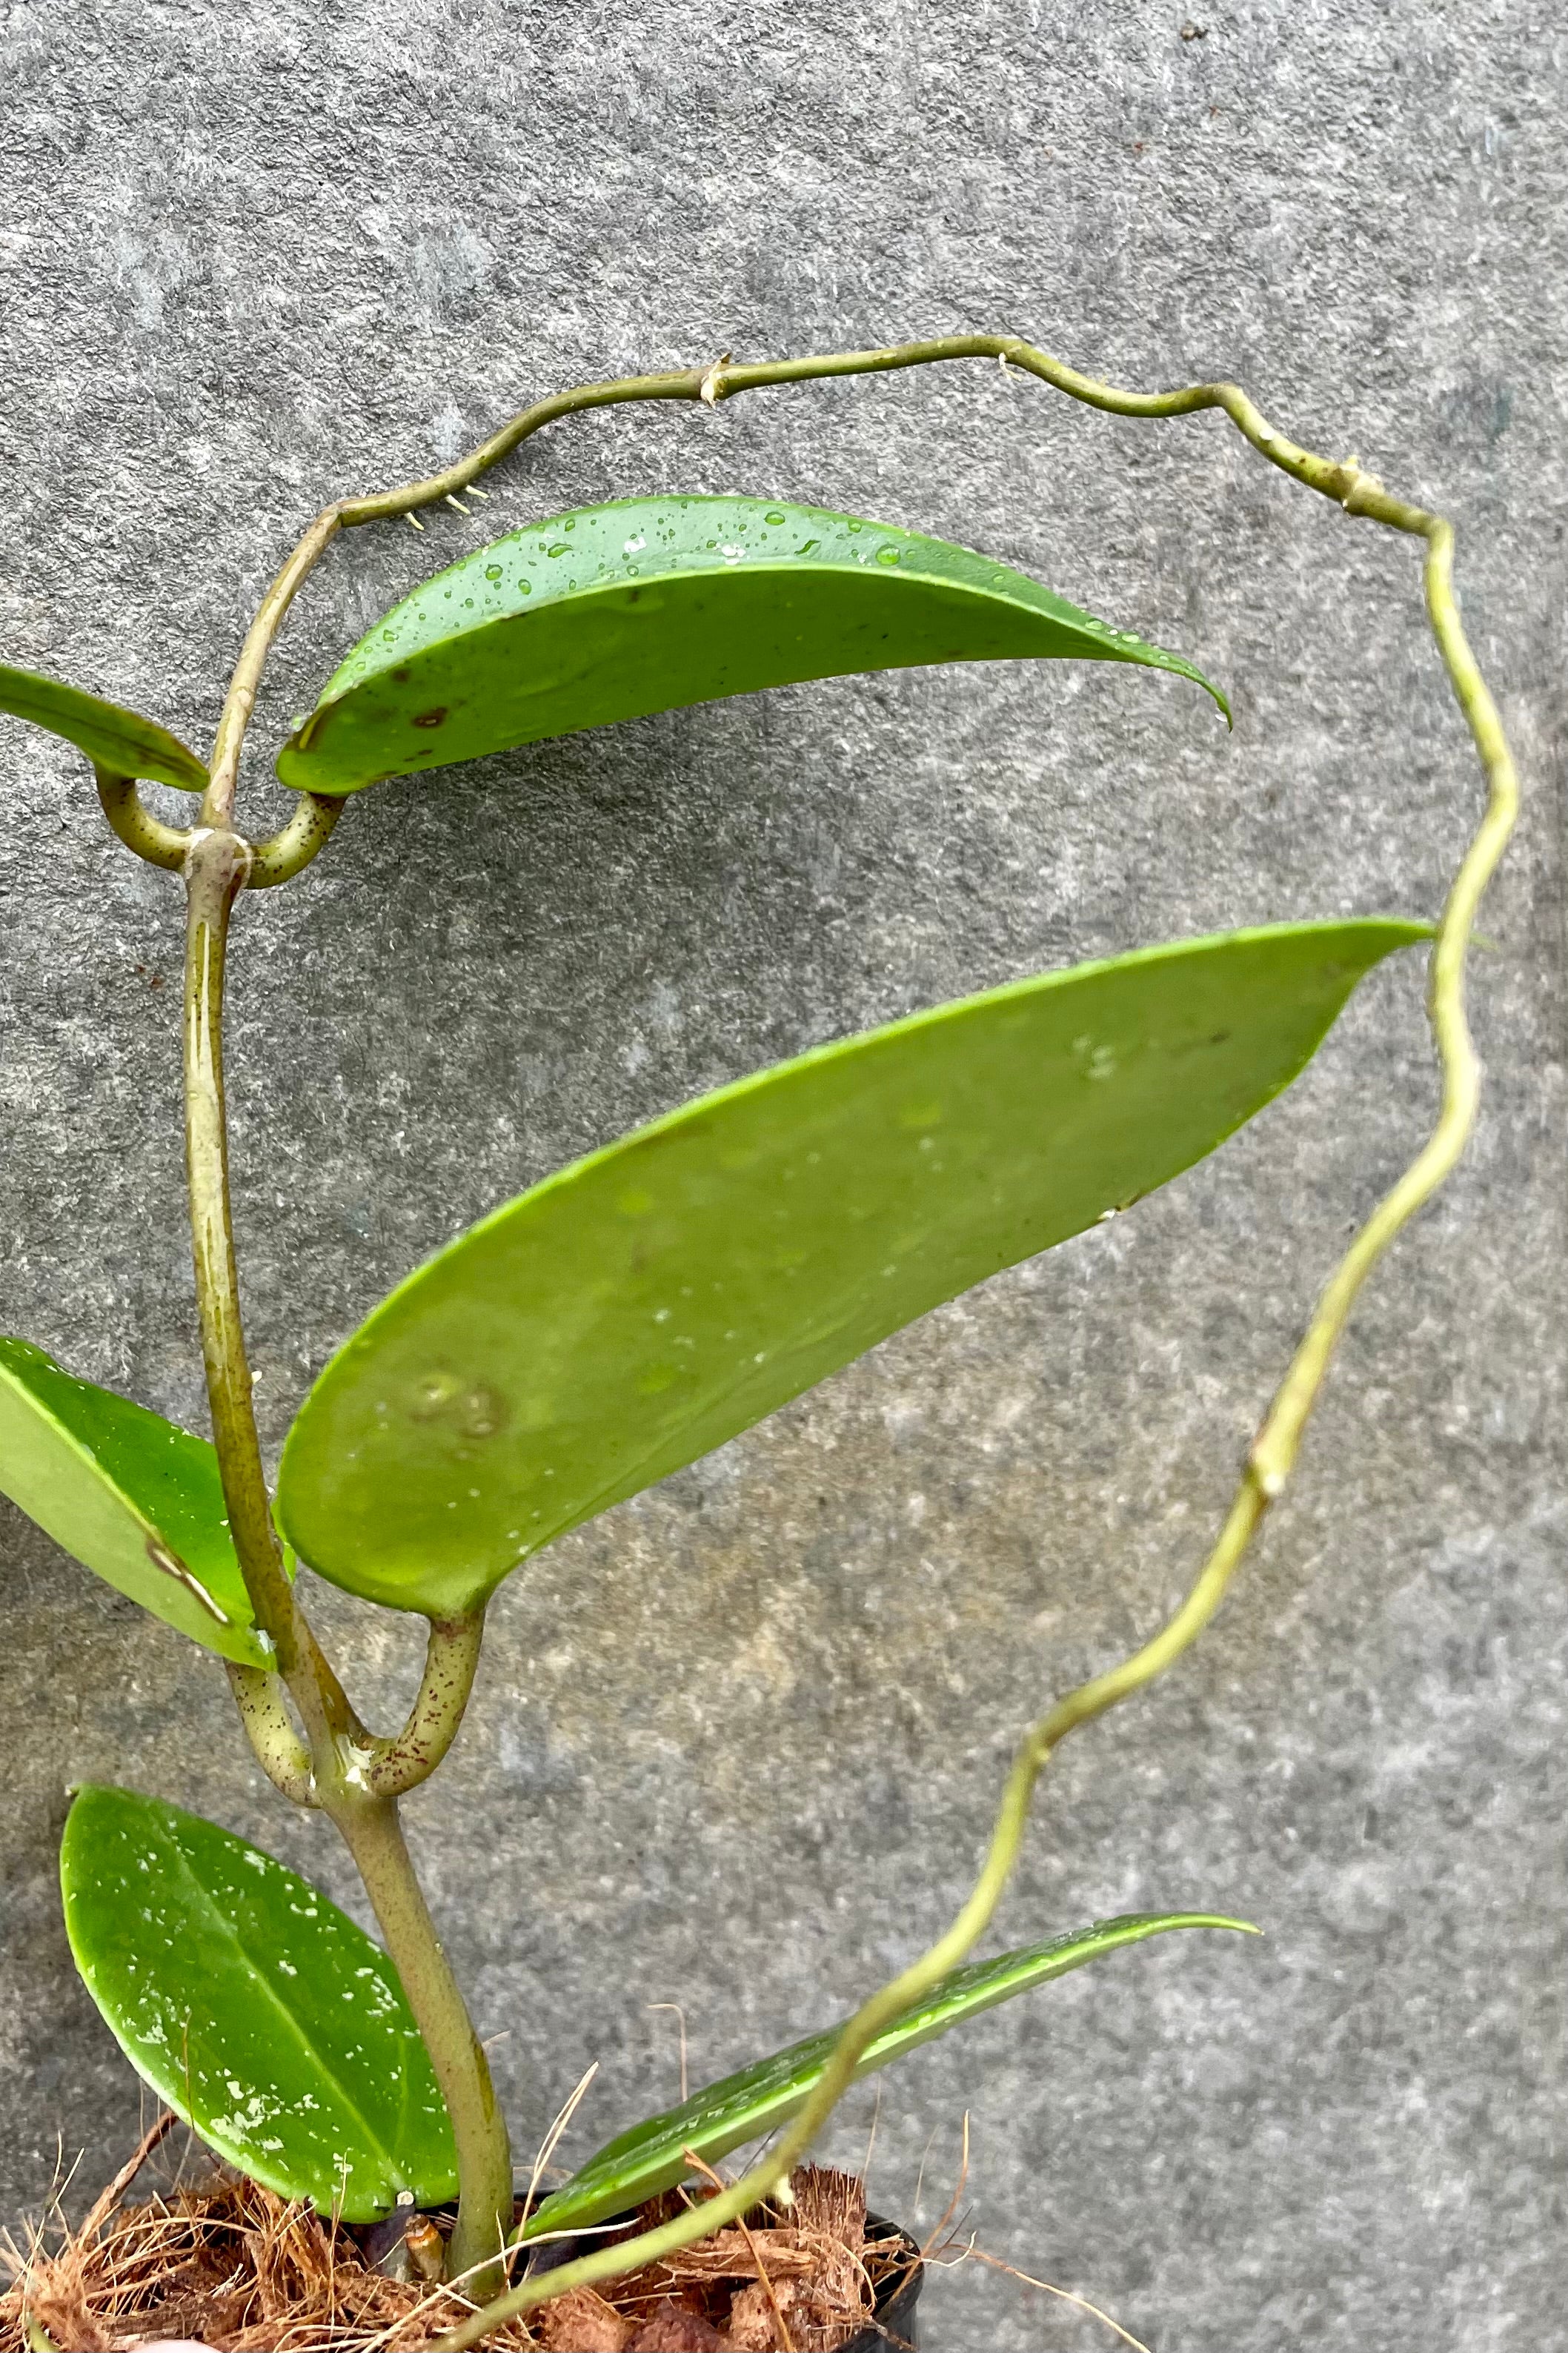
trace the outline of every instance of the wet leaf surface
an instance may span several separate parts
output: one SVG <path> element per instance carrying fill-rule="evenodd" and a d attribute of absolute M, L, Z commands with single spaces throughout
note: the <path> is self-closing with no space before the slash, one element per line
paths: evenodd
<path fill-rule="evenodd" d="M 354 2223 L 381 2219 L 406 2189 L 425 2207 L 455 2194 L 455 2158 L 447 2112 L 390 1959 L 319 1891 L 268 1856 L 196 1815 L 126 1789 L 89 1785 L 77 1792 L 61 1846 L 61 1875 L 68 1935 L 82 1978 L 127 2057 L 156 2092 L 219 2156 L 286 2198 L 305 2198 Z"/>
<path fill-rule="evenodd" d="M 1018 571 L 951 543 L 821 509 L 738 497 L 629 500 L 553 517 L 483 547 L 420 586 L 388 613 L 346 659 L 277 760 L 285 784 L 332 795 L 589 727 L 805 680 L 955 661 L 1065 658 L 1139 664 L 1197 682 L 1229 713 L 1220 693 L 1188 662 L 1102 622 Z"/>

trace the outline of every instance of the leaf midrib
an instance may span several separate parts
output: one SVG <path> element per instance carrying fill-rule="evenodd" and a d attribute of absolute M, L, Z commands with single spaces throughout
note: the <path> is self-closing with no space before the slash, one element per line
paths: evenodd
<path fill-rule="evenodd" d="M 205 1884 L 175 1833 L 160 1824 L 160 1833 L 173 1850 L 185 1879 L 197 1890 L 225 1939 L 235 1948 L 261 1988 L 271 2007 L 289 2029 L 297 2043 L 331 2085 L 345 2111 L 359 2126 L 368 2147 L 380 2158 L 384 2172 L 400 2181 L 403 2172 L 379 2133 L 372 2127 L 356 2101 L 303 2028 L 297 2016 L 284 2004 L 267 1974 L 251 1956 L 237 1928 L 224 1915 L 212 1891 Z"/>

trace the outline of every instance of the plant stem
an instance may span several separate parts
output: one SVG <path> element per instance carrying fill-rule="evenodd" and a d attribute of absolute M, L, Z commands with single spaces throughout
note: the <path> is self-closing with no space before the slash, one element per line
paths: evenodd
<path fill-rule="evenodd" d="M 203 801 L 200 822 L 205 826 L 226 827 L 232 824 L 237 793 L 239 757 L 267 655 L 289 604 L 339 527 L 338 510 L 330 507 L 317 517 L 270 587 L 247 633 L 226 697 L 215 741 L 209 786 Z"/>
<path fill-rule="evenodd" d="M 317 516 L 269 589 L 248 632 L 224 707 L 203 823 L 226 825 L 233 807 L 240 748 L 268 653 L 296 592 L 341 528 L 410 513 L 464 489 L 546 423 L 582 410 L 637 400 L 700 400 L 710 406 L 742 391 L 965 359 L 990 358 L 1029 374 L 1089 407 L 1129 417 L 1170 418 L 1216 407 L 1271 464 L 1343 509 L 1426 542 L 1425 585 L 1430 625 L 1486 775 L 1488 806 L 1450 891 L 1434 954 L 1427 1002 L 1444 1084 L 1441 1114 L 1426 1145 L 1357 1235 L 1331 1281 L 1260 1429 L 1215 1546 L 1186 1599 L 1159 1635 L 1118 1667 L 1066 1695 L 1027 1735 L 1014 1761 L 980 1878 L 950 1928 L 916 1963 L 872 1997 L 847 2024 L 810 2101 L 771 2154 L 731 2189 L 665 2225 L 524 2282 L 441 2341 L 446 2353 L 461 2353 L 508 2320 L 571 2288 L 612 2278 L 688 2245 L 742 2214 L 773 2189 L 816 2137 L 852 2078 L 860 2054 L 885 2023 L 961 1960 L 989 1921 L 1016 1859 L 1037 1778 L 1061 1740 L 1163 1672 L 1209 1623 L 1268 1509 L 1283 1489 L 1339 1338 L 1360 1288 L 1392 1240 L 1452 1171 L 1473 1127 L 1479 1074 L 1465 1017 L 1465 962 L 1475 911 L 1514 825 L 1519 787 L 1498 714 L 1464 635 L 1452 592 L 1453 531 L 1445 520 L 1392 496 L 1355 461 L 1316 458 L 1271 427 L 1238 386 L 1217 381 L 1152 395 L 1129 393 L 1082 375 L 1016 336 L 961 335 L 890 347 L 736 366 L 725 360 L 708 367 L 582 386 L 536 403 L 444 472 L 366 499 L 340 501 Z"/>
<path fill-rule="evenodd" d="M 247 887 L 253 890 L 275 887 L 291 879 L 311 861 L 327 841 L 345 805 L 342 797 L 303 793 L 297 812 L 272 837 L 253 845 Z"/>
<path fill-rule="evenodd" d="M 314 1751 L 329 1746 L 335 1733 L 347 1725 L 346 1702 L 330 1711 L 306 1630 L 296 1607 L 273 1524 L 253 1410 L 251 1375 L 244 1339 L 231 1221 L 222 1029 L 226 955 L 230 911 L 247 875 L 249 849 L 232 831 L 199 830 L 186 859 L 187 921 L 184 1051 L 187 1170 L 195 1279 L 209 1404 L 232 1536 L 258 1624 L 273 1643 L 279 1671 L 301 1710 Z"/>
<path fill-rule="evenodd" d="M 112 830 L 124 844 L 145 861 L 168 871 L 181 871 L 192 839 L 188 828 L 169 827 L 145 808 L 139 797 L 135 778 L 110 772 L 94 761 L 93 765 L 100 804 Z"/>
<path fill-rule="evenodd" d="M 257 1757 L 279 1791 L 301 1808 L 317 1806 L 315 1767 L 310 1748 L 300 1740 L 286 1706 L 280 1677 L 267 1671 L 232 1662 L 226 1662 L 230 1685 L 243 1725 Z"/>
<path fill-rule="evenodd" d="M 399 1796 L 428 1778 L 446 1756 L 461 1724 L 470 1694 L 482 1644 L 484 1614 L 483 1606 L 468 1616 L 430 1622 L 426 1659 L 421 1684 L 403 1730 L 392 1740 L 381 1744 L 364 1778 L 376 1795 Z"/>
<path fill-rule="evenodd" d="M 287 1796 L 321 1806 L 336 1825 L 360 1871 L 447 2105 L 458 2157 L 460 2208 L 449 2256 L 454 2268 L 479 2272 L 481 2294 L 505 2283 L 501 2254 L 512 2211 L 510 2151 L 485 2060 L 424 1901 L 398 1823 L 395 1795 L 373 1795 L 365 1775 L 388 1747 L 408 1766 L 436 1746 L 437 1717 L 448 1743 L 459 1722 L 477 1652 L 479 1618 L 432 1632 L 441 1662 L 421 1688 L 426 1713 L 410 1747 L 375 1742 L 361 1724 L 299 1607 L 283 1565 L 260 1453 L 242 1324 L 229 1194 L 222 1031 L 226 951 L 232 902 L 247 878 L 251 851 L 227 827 L 195 830 L 185 862 L 188 911 L 184 1031 L 187 1162 L 196 1285 L 214 1436 L 237 1554 L 258 1623 L 273 1642 L 279 1673 L 306 1728 L 309 1756 L 292 1736 L 275 1678 L 241 1669 L 233 1681 L 242 1717 L 262 1765 Z"/>
<path fill-rule="evenodd" d="M 742 392 L 973 359 L 992 359 L 1032 375 L 1087 406 L 1129 417 L 1168 418 L 1219 407 L 1269 461 L 1346 510 L 1405 531 L 1421 531 L 1433 519 L 1393 498 L 1352 460 L 1338 463 L 1315 457 L 1271 428 L 1237 385 L 1217 381 L 1156 395 L 1130 394 L 1073 371 L 1016 335 L 964 334 L 890 346 L 738 365 L 716 364 L 588 384 L 547 396 L 520 412 L 474 450 L 440 472 L 369 496 L 334 501 L 315 517 L 269 587 L 251 624 L 230 682 L 215 744 L 212 782 L 203 807 L 203 824 L 226 824 L 232 819 L 241 749 L 268 655 L 294 597 L 329 545 L 342 530 L 412 514 L 470 486 L 543 427 L 572 415 L 638 401 L 700 402 L 711 407 Z"/>
<path fill-rule="evenodd" d="M 1311 456 L 1273 430 L 1237 386 L 1213 384 L 1158 396 L 1123 394 L 1083 377 L 1011 339 L 961 339 L 1005 357 L 1088 404 L 1120 414 L 1162 417 L 1217 406 L 1272 463 L 1343 506 L 1426 541 L 1425 591 L 1431 628 L 1483 768 L 1488 802 L 1447 896 L 1432 958 L 1427 1007 L 1444 1086 L 1440 1112 L 1429 1140 L 1358 1232 L 1329 1282 L 1248 1453 L 1240 1483 L 1213 1549 L 1184 1601 L 1158 1634 L 1116 1667 L 1067 1694 L 1024 1737 L 1007 1779 L 986 1854 L 972 1893 L 948 1928 L 916 1962 L 872 1996 L 847 2023 L 812 2095 L 783 2137 L 734 2185 L 662 2226 L 585 2255 L 518 2285 L 440 2340 L 442 2353 L 462 2353 L 510 2320 L 574 2287 L 595 2285 L 664 2258 L 745 2214 L 786 2177 L 827 2122 L 867 2047 L 900 2010 L 919 2000 L 966 1955 L 990 1921 L 1017 1860 L 1037 1778 L 1065 1737 L 1154 1681 L 1187 1650 L 1211 1620 L 1268 1508 L 1283 1491 L 1331 1358 L 1361 1286 L 1399 1232 L 1454 1169 L 1474 1125 L 1479 1071 L 1465 1014 L 1465 965 L 1475 913 L 1516 821 L 1519 784 L 1497 711 L 1464 634 L 1452 589 L 1453 531 L 1446 520 L 1393 498 L 1352 461 L 1341 467 Z M 956 357 L 952 346 L 927 346 L 710 374 L 708 398 L 761 382 L 910 364 L 918 357 Z"/>
<path fill-rule="evenodd" d="M 513 2193 L 510 2143 L 485 2055 L 447 1961 L 406 1849 L 395 1799 L 341 1793 L 325 1803 L 358 1868 L 447 2107 L 457 2149 L 460 2208 L 447 2251 L 447 2275 L 464 2279 L 469 2292 L 482 2298 L 505 2284 L 503 2250 L 512 2228 Z"/>

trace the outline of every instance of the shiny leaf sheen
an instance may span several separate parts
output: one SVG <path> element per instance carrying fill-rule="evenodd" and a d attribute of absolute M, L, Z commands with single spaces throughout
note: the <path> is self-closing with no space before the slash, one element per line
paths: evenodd
<path fill-rule="evenodd" d="M 701 1099 L 559 1173 L 476 1225 L 404 1282 L 328 1364 L 303 1404 L 285 1447 L 278 1488 L 279 1525 L 303 1558 L 341 1586 L 381 1602 L 446 1617 L 473 1606 L 519 1561 L 574 1525 L 706 1453 L 942 1301 L 1091 1225 L 1202 1158 L 1298 1075 L 1360 976 L 1390 951 L 1428 936 L 1422 925 L 1373 920 L 1246 932 L 1138 953 L 1004 987 L 819 1050 Z"/>
<path fill-rule="evenodd" d="M 216 1456 L 212 1444 L 109 1390 L 71 1376 L 41 1348 L 16 1337 L 0 1337 L 0 1489 L 82 1565 L 193 1640 L 238 1663 L 266 1666 L 273 1662 L 270 1645 L 256 1627 L 229 1531 Z"/>
<path fill-rule="evenodd" d="M 205 792 L 209 779 L 204 765 L 167 729 L 136 712 L 42 673 L 0 663 L 0 709 L 37 725 L 70 742 L 99 765 L 120 776 L 148 779 L 197 793 Z"/>
<path fill-rule="evenodd" d="M 1020 572 L 944 541 L 816 508 L 730 496 L 630 500 L 552 517 L 479 549 L 411 593 L 352 651 L 277 760 L 285 784 L 331 795 L 578 730 L 795 681 L 934 663 L 1018 658 L 1072 658 L 1130 663 L 1173 672 L 1203 686 L 1229 715 L 1223 696 L 1189 663 L 1098 620 Z"/>
<path fill-rule="evenodd" d="M 61 1876 L 68 1935 L 79 1973 L 123 2052 L 145 2080 L 225 2159 L 285 2198 L 303 2198 L 355 2223 L 381 2219 L 407 2189 L 421 2207 L 439 2203 L 456 2191 L 455 2155 L 447 2112 L 392 1963 L 359 1927 L 315 1889 L 266 1854 L 196 1815 L 126 1789 L 89 1785 L 77 1792 L 61 1846 Z"/>
<path fill-rule="evenodd" d="M 677 2107 L 637 2125 L 604 2147 L 534 2211 L 521 2234 L 525 2239 L 586 2226 L 632 2208 L 689 2176 L 689 2150 L 711 2166 L 742 2144 L 766 2137 L 800 2111 L 831 2056 L 840 2028 L 815 2035 L 708 2086 Z M 1173 1930 L 1207 1928 L 1258 1933 L 1251 1924 L 1220 1915 L 1125 1915 L 955 1970 L 870 2042 L 857 2069 L 856 2081 L 983 2011 L 1128 1946 Z"/>

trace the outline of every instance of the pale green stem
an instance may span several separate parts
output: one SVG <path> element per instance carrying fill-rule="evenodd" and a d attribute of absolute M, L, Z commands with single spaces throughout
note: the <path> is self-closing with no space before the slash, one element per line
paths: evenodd
<path fill-rule="evenodd" d="M 280 621 L 293 596 L 340 526 L 335 506 L 316 518 L 271 586 L 248 630 L 226 694 L 215 741 L 208 789 L 202 805 L 201 824 L 226 828 L 234 822 L 239 757 L 266 659 Z"/>
<path fill-rule="evenodd" d="M 446 1756 L 460 1726 L 468 1702 L 482 1645 L 485 1614 L 482 1606 L 471 1614 L 448 1620 L 431 1620 L 422 1683 L 404 1727 L 395 1738 L 378 1745 L 374 1760 L 365 1770 L 366 1784 L 375 1795 L 400 1796 L 427 1778 Z"/>
<path fill-rule="evenodd" d="M 300 1739 L 284 1701 L 284 1686 L 279 1675 L 237 1662 L 225 1662 L 231 1687 L 251 1747 L 276 1788 L 301 1808 L 317 1804 L 314 1767 L 310 1748 Z"/>
<path fill-rule="evenodd" d="M 247 888 L 253 890 L 275 887 L 293 878 L 311 862 L 330 837 L 345 805 L 342 797 L 303 793 L 299 809 L 278 832 L 253 846 Z"/>
<path fill-rule="evenodd" d="M 297 1609 L 273 1523 L 254 1416 L 252 1385 L 242 1325 L 229 1198 L 222 1023 L 226 940 L 233 901 L 245 881 L 249 852 L 231 832 L 198 829 L 185 862 L 188 914 L 184 1011 L 184 1065 L 187 1168 L 196 1289 L 209 1401 L 232 1537 L 258 1624 L 271 1641 L 280 1672 L 303 1715 L 313 1750 L 320 1751 L 352 1723 L 344 1703 L 330 1707 L 312 1668 L 314 1649 Z"/>
<path fill-rule="evenodd" d="M 141 801 L 135 780 L 107 770 L 95 762 L 94 768 L 100 800 L 110 827 L 124 845 L 147 862 L 168 871 L 181 871 L 191 842 L 190 829 L 170 827 L 149 812 Z"/>
<path fill-rule="evenodd" d="M 1379 1256 L 1455 1165 L 1473 1122 L 1478 1072 L 1464 1015 L 1464 962 L 1474 911 L 1513 825 L 1518 786 L 1496 712 L 1462 633 L 1451 590 L 1452 533 L 1446 522 L 1392 496 L 1355 461 L 1324 461 L 1277 433 L 1237 385 L 1214 382 L 1152 396 L 1126 393 L 1079 374 L 1015 336 L 966 335 L 874 350 L 738 366 L 714 366 L 579 387 L 527 408 L 467 458 L 440 473 L 370 499 L 339 501 L 318 516 L 268 591 L 247 637 L 221 719 L 203 823 L 226 826 L 233 811 L 239 753 L 268 652 L 295 593 L 340 528 L 412 512 L 464 489 L 546 423 L 580 410 L 646 398 L 718 402 L 743 390 L 984 356 L 1008 363 L 1099 410 L 1155 419 L 1218 407 L 1271 463 L 1345 509 L 1427 540 L 1426 594 L 1432 627 L 1488 777 L 1489 807 L 1451 892 L 1433 959 L 1429 1008 L 1445 1084 L 1442 1114 L 1428 1144 L 1358 1236 L 1331 1282 L 1261 1430 L 1215 1547 L 1184 1604 L 1158 1636 L 1126 1662 L 1062 1699 L 1024 1741 L 1007 1783 L 988 1854 L 971 1896 L 943 1936 L 915 1964 L 870 2000 L 847 2026 L 812 2099 L 768 2158 L 733 2187 L 655 2232 L 588 2255 L 515 2289 L 443 2340 L 447 2353 L 458 2353 L 508 2319 L 575 2285 L 602 2282 L 691 2242 L 747 2211 L 809 2147 L 853 2075 L 858 2058 L 882 2026 L 960 1960 L 989 1921 L 1017 1853 L 1037 1776 L 1066 1735 L 1150 1682 L 1179 1656 L 1212 1617 L 1268 1506 L 1282 1488 L 1352 1300 Z"/>
<path fill-rule="evenodd" d="M 274 887 L 291 879 L 311 862 L 328 839 L 345 805 L 342 797 L 302 794 L 299 808 L 281 828 L 263 841 L 250 846 L 233 835 L 249 855 L 244 885 L 252 890 Z M 110 827 L 123 844 L 146 862 L 168 871 L 182 871 L 195 837 L 194 829 L 168 826 L 147 810 L 141 800 L 134 779 L 110 772 L 94 763 L 100 799 Z"/>
<path fill-rule="evenodd" d="M 185 866 L 189 906 L 185 1009 L 187 1151 L 196 1282 L 212 1420 L 233 1539 L 258 1624 L 272 1641 L 279 1672 L 306 1729 L 309 1755 L 294 1740 L 273 1679 L 242 1669 L 233 1680 L 241 1715 L 262 1765 L 289 1796 L 318 1804 L 336 1825 L 361 1873 L 451 2115 L 460 2170 L 459 2213 L 449 2253 L 454 2265 L 478 2277 L 481 2293 L 505 2279 L 500 2260 L 512 2206 L 510 2151 L 484 2058 L 424 1902 L 398 1824 L 395 1796 L 374 1794 L 366 1777 L 382 1747 L 362 1726 L 298 1605 L 282 1563 L 261 1458 L 242 1326 L 229 1197 L 222 1036 L 225 956 L 231 902 L 247 878 L 249 849 L 228 829 L 197 829 Z M 441 1683 L 448 1715 L 457 1673 Z"/>
<path fill-rule="evenodd" d="M 513 2211 L 512 2167 L 507 2129 L 497 2102 L 487 2060 L 441 1944 L 405 1843 L 395 1799 L 355 1796 L 323 1801 L 348 1843 L 396 1968 L 450 2116 L 458 2161 L 460 2207 L 446 2256 L 448 2275 L 464 2277 L 469 2294 L 484 2295 L 505 2283 L 505 2270 L 499 2255 L 510 2232 Z"/>
<path fill-rule="evenodd" d="M 1159 1677 L 1196 1639 L 1214 1615 L 1268 1506 L 1283 1490 L 1331 1359 L 1360 1286 L 1394 1239 L 1454 1168 L 1474 1124 L 1479 1071 L 1465 1015 L 1465 959 L 1475 913 L 1515 822 L 1519 786 L 1497 712 L 1463 634 L 1452 591 L 1452 530 L 1445 521 L 1391 498 L 1356 466 L 1331 467 L 1276 435 L 1235 386 L 1204 386 L 1154 397 L 1122 395 L 1090 382 L 1008 339 L 1004 354 L 1073 396 L 1122 414 L 1162 416 L 1210 406 L 1223 407 L 1249 441 L 1285 470 L 1347 507 L 1426 540 L 1426 592 L 1432 628 L 1480 758 L 1488 787 L 1487 807 L 1447 898 L 1432 960 L 1428 1008 L 1444 1084 L 1440 1114 L 1427 1144 L 1363 1226 L 1329 1283 L 1258 1433 L 1215 1546 L 1183 1604 L 1158 1634 L 1118 1666 L 1064 1696 L 1026 1735 L 1008 1777 L 986 1856 L 971 1894 L 945 1932 L 918 1960 L 869 1999 L 847 2023 L 809 2101 L 776 2145 L 734 2185 L 663 2225 L 524 2281 L 440 2340 L 441 2353 L 460 2353 L 501 2326 L 574 2287 L 596 2285 L 668 2256 L 743 2215 L 777 2187 L 818 2136 L 850 2082 L 865 2049 L 899 2012 L 921 2000 L 964 1957 L 989 1923 L 1017 1859 L 1037 1778 L 1062 1739 Z M 782 381 L 773 371 L 727 371 L 709 387 L 715 397 L 751 381 Z M 854 362 L 792 364 L 798 374 L 849 373 Z M 907 365 L 903 355 L 869 355 L 870 365 Z M 921 356 L 953 356 L 926 347 Z"/>

